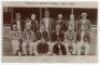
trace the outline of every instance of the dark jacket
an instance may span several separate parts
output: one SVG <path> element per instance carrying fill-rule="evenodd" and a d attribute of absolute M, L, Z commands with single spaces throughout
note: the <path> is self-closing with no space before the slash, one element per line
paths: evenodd
<path fill-rule="evenodd" d="M 68 23 L 64 20 L 61 20 L 59 24 L 57 19 L 55 23 L 55 27 L 56 29 L 56 25 L 60 25 L 61 29 L 60 27 L 60 31 L 66 31 L 68 27 L 67 24 Z"/>
<path fill-rule="evenodd" d="M 52 32 L 51 37 L 52 41 L 57 41 L 57 40 L 59 37 L 62 42 L 64 38 L 63 32 L 62 34 L 61 30 L 57 36 L 56 30 L 55 32 Z"/>
<path fill-rule="evenodd" d="M 33 20 L 33 22 L 31 19 L 32 25 L 32 29 L 36 34 L 39 29 L 39 24 L 37 20 Z"/>
<path fill-rule="evenodd" d="M 39 31 L 37 37 L 38 35 L 38 40 L 39 40 L 43 37 L 47 42 L 48 38 L 49 40 L 48 35 L 46 31 L 42 32 Z"/>
<path fill-rule="evenodd" d="M 66 55 L 66 49 L 64 45 L 60 43 L 56 43 L 53 47 L 53 53 L 57 55 L 60 55 L 61 52 L 61 55 Z M 60 49 L 59 47 L 60 44 Z"/>

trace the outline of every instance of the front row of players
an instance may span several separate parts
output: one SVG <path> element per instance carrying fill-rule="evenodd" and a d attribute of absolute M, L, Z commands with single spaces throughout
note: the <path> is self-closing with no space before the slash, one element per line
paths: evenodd
<path fill-rule="evenodd" d="M 32 55 L 69 55 L 67 54 L 75 55 L 79 55 L 83 54 L 85 55 L 89 54 L 89 47 L 88 38 L 89 34 L 86 32 L 90 29 L 86 28 L 86 27 L 88 23 L 86 21 L 88 20 L 83 19 L 83 21 L 81 25 L 80 32 L 81 30 L 80 36 L 81 40 L 80 41 L 76 41 L 77 34 L 76 33 L 73 29 L 74 28 L 73 26 L 74 22 L 70 22 L 68 28 L 68 30 L 62 33 L 60 29 L 61 29 L 61 26 L 59 24 L 57 25 L 56 26 L 54 33 L 53 31 L 50 37 L 54 39 L 52 40 L 56 40 L 54 41 L 48 41 L 46 36 L 48 35 L 48 32 L 44 30 L 44 26 L 42 25 L 40 25 L 39 31 L 38 33 L 39 38 L 40 36 L 39 40 L 37 40 L 35 39 L 36 35 L 35 34 L 31 28 L 31 24 L 30 26 L 31 23 L 27 23 L 25 26 L 23 33 L 22 33 L 20 29 L 17 28 L 17 24 L 13 24 L 12 28 L 11 37 L 13 49 L 13 54 L 16 55 L 29 55 L 27 54 Z M 64 36 L 64 38 L 61 37 Z"/>

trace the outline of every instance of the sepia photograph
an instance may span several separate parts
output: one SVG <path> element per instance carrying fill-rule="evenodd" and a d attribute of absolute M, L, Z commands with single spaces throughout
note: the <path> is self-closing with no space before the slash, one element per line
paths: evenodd
<path fill-rule="evenodd" d="M 3 20 L 3 24 L 2 28 L 3 32 L 2 39 L 3 37 L 2 46 L 2 62 L 58 62 L 56 63 L 63 62 L 67 62 L 65 63 L 71 62 L 76 63 L 74 62 L 83 63 L 81 62 L 93 63 L 97 62 L 97 56 L 98 58 L 97 51 L 97 29 L 98 15 L 97 17 L 98 11 L 98 3 L 96 2 L 2 2 L 2 9 L 3 17 L 2 15 Z"/>

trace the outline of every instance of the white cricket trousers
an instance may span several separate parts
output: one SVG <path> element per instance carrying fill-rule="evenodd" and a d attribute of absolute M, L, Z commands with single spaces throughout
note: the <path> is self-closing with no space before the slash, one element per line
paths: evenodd
<path fill-rule="evenodd" d="M 81 55 L 82 49 L 81 49 L 83 45 L 85 48 L 85 52 L 84 50 L 85 55 L 88 55 L 89 54 L 90 46 L 88 43 L 82 43 L 80 42 L 77 46 L 77 54 L 80 55 Z"/>
<path fill-rule="evenodd" d="M 64 42 L 66 43 L 63 43 L 66 49 L 67 54 L 70 54 L 69 50 L 69 46 L 68 42 Z"/>
<path fill-rule="evenodd" d="M 28 52 L 29 50 L 29 54 L 32 54 L 33 52 L 33 45 L 34 47 L 33 42 L 23 42 L 22 44 L 22 48 L 23 54 L 27 54 L 27 45 L 29 45 Z"/>
<path fill-rule="evenodd" d="M 72 46 L 73 49 L 72 54 L 77 54 L 77 43 L 73 43 Z"/>
<path fill-rule="evenodd" d="M 72 54 L 76 54 L 77 50 L 77 45 L 74 43 L 71 45 L 73 49 L 72 52 Z M 67 42 L 65 43 L 64 44 L 68 55 L 69 54 L 70 54 L 69 48 L 70 44 Z"/>
<path fill-rule="evenodd" d="M 20 50 L 20 41 L 18 40 L 12 40 L 12 44 L 13 50 L 12 54 L 16 54 L 17 51 Z"/>

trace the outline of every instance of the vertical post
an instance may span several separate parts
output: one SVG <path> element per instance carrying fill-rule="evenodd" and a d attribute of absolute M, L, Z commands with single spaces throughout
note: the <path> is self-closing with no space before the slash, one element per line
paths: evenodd
<path fill-rule="evenodd" d="M 71 10 L 71 14 L 73 14 L 73 9 L 74 11 L 73 7 Z"/>
<path fill-rule="evenodd" d="M 11 8 L 11 24 L 13 21 L 13 8 Z"/>
<path fill-rule="evenodd" d="M 42 8 L 40 8 L 40 26 L 42 23 Z"/>
<path fill-rule="evenodd" d="M 49 9 L 45 8 L 45 12 L 49 11 L 47 10 Z"/>

